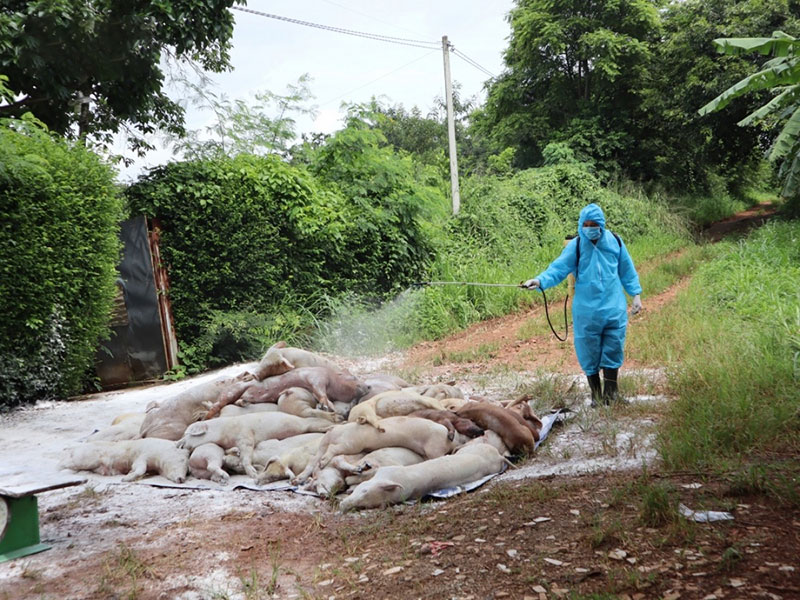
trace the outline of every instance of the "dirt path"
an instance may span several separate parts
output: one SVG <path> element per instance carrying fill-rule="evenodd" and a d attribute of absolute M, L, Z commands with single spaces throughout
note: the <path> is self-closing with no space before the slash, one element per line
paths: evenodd
<path fill-rule="evenodd" d="M 544 324 L 543 309 L 538 308 L 481 323 L 448 338 L 375 360 L 351 360 L 345 364 L 356 373 L 383 371 L 399 373 L 418 383 L 454 381 L 470 396 L 501 400 L 531 393 L 538 411 L 565 404 L 574 411 L 533 456 L 476 491 L 448 500 L 342 515 L 330 501 L 288 493 L 178 489 L 127 483 L 91 475 L 89 485 L 40 495 L 42 537 L 52 550 L 0 565 L 0 600 L 45 598 L 70 599 L 140 598 L 148 599 L 365 598 L 550 599 L 669 599 L 800 598 L 800 515 L 787 511 L 746 486 L 701 474 L 658 475 L 656 445 L 659 420 L 669 399 L 662 394 L 663 372 L 629 355 L 625 368 L 639 377 L 631 405 L 591 410 L 570 340 L 558 343 Z M 56 403 L 16 413 L 2 423 L 6 460 L 54 459 L 64 443 L 120 408 L 133 410 L 159 394 L 158 387 L 97 396 L 75 405 Z M 712 525 L 671 517 L 665 503 L 677 500 L 692 508 L 730 511 L 735 519 Z M 634 331 L 689 285 L 687 278 L 657 296 L 645 297 L 645 312 L 630 321 Z"/>

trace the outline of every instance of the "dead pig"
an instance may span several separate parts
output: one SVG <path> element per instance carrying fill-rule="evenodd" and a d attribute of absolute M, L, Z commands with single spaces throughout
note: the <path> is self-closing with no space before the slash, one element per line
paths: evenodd
<path fill-rule="evenodd" d="M 188 451 L 177 448 L 174 442 L 156 438 L 108 442 L 89 442 L 67 450 L 60 463 L 60 467 L 78 471 L 92 471 L 104 475 L 126 474 L 122 481 L 132 481 L 150 473 L 159 474 L 177 483 L 183 483 L 186 477 L 189 455 Z"/>
<path fill-rule="evenodd" d="M 389 417 L 380 421 L 382 431 L 370 425 L 364 425 L 357 423 L 347 423 L 338 425 L 324 435 L 317 455 L 296 479 L 295 483 L 302 483 L 328 465 L 335 456 L 354 454 L 375 450 L 391 446 L 407 448 L 426 458 L 434 458 L 448 453 L 453 447 L 446 427 L 430 420 L 411 417 Z"/>
<path fill-rule="evenodd" d="M 465 484 L 502 471 L 505 461 L 495 448 L 485 443 L 479 442 L 465 445 L 453 454 L 425 461 L 414 465 L 381 467 L 371 479 L 360 484 L 339 504 L 342 510 L 380 507 L 422 497 L 438 490 Z"/>
<path fill-rule="evenodd" d="M 242 382 L 232 387 L 225 392 L 207 414 L 206 418 L 209 419 L 217 415 L 223 407 L 238 400 L 240 404 L 275 403 L 282 392 L 292 387 L 300 387 L 312 393 L 323 406 L 335 413 L 335 408 L 332 401 L 349 403 L 361 397 L 368 389 L 355 376 L 323 367 L 305 367 L 294 369 L 281 375 L 270 377 L 260 382 L 256 381 Z"/>
<path fill-rule="evenodd" d="M 288 347 L 284 341 L 279 341 L 267 350 L 254 371 L 255 378 L 259 380 L 285 373 L 295 368 L 308 367 L 325 367 L 335 371 L 343 371 L 334 362 L 318 354 L 298 348 Z"/>
<path fill-rule="evenodd" d="M 209 382 L 198 384 L 159 403 L 154 402 L 148 405 L 146 413 L 140 429 L 141 438 L 160 438 L 174 441 L 179 439 L 190 424 L 206 417 L 209 409 L 219 400 L 223 393 L 239 384 L 247 385 L 248 380 L 252 380 L 252 376 L 246 371 L 235 377 L 218 378 Z"/>
<path fill-rule="evenodd" d="M 278 412 L 267 412 L 231 417 L 227 417 L 194 423 L 187 428 L 183 436 L 177 443 L 178 447 L 193 450 L 205 443 L 214 443 L 226 450 L 236 447 L 239 451 L 243 467 L 247 475 L 256 479 L 258 474 L 252 462 L 255 447 L 260 441 L 272 439 L 282 439 L 310 432 L 325 432 L 333 426 L 330 421 L 319 419 L 307 419 Z"/>

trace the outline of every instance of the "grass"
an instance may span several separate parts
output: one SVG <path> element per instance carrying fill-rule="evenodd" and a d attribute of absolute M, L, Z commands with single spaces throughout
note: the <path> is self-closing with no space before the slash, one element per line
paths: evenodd
<path fill-rule="evenodd" d="M 120 597 L 129 600 L 134 600 L 140 597 L 141 590 L 140 586 L 141 579 L 154 576 L 152 569 L 145 564 L 135 551 L 123 543 L 119 543 L 116 553 L 104 562 L 103 569 L 97 593 L 104 597 Z M 119 586 L 127 589 L 121 593 L 115 589 Z"/>
<path fill-rule="evenodd" d="M 676 398 L 670 405 L 660 431 L 658 446 L 666 467 L 674 469 L 725 468 L 753 453 L 796 453 L 800 446 L 798 410 L 800 399 L 797 364 L 797 336 L 800 331 L 800 284 L 800 224 L 791 222 L 766 225 L 742 242 L 720 244 L 715 258 L 700 268 L 688 289 L 672 304 L 653 316 L 630 340 L 629 350 L 646 362 L 667 365 L 669 387 Z"/>
<path fill-rule="evenodd" d="M 464 351 L 441 352 L 441 354 L 433 358 L 433 365 L 437 366 L 448 363 L 469 363 L 482 361 L 493 357 L 494 353 L 499 348 L 499 344 L 494 343 L 482 344 L 476 348 L 471 348 Z"/>

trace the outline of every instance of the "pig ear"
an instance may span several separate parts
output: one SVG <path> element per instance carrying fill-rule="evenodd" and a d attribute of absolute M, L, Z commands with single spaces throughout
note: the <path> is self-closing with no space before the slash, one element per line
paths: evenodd
<path fill-rule="evenodd" d="M 281 364 L 286 367 L 290 370 L 294 369 L 295 367 L 292 363 L 288 361 L 285 357 L 281 356 Z"/>
<path fill-rule="evenodd" d="M 193 436 L 197 436 L 202 435 L 206 433 L 208 429 L 208 424 L 205 422 L 198 422 L 193 424 L 186 430 L 186 434 Z"/>
<path fill-rule="evenodd" d="M 381 485 L 381 489 L 386 492 L 392 492 L 404 489 L 402 485 L 398 483 L 385 483 Z"/>
<path fill-rule="evenodd" d="M 286 342 L 281 340 L 282 341 L 279 341 L 272 346 L 274 348 L 283 348 L 287 347 L 287 346 Z"/>

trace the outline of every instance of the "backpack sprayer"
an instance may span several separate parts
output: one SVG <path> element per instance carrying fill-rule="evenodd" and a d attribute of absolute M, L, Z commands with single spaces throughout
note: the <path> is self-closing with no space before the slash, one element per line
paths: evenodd
<path fill-rule="evenodd" d="M 428 281 L 426 282 L 417 282 L 412 284 L 412 287 L 418 288 L 436 285 L 454 285 L 484 287 L 500 287 L 524 289 L 528 289 L 521 284 L 491 283 L 472 282 L 450 281 Z M 565 333 L 563 339 L 555 330 L 549 316 L 548 305 L 545 293 L 543 289 L 539 288 L 543 296 L 546 318 L 551 330 L 556 338 L 560 341 L 567 341 L 569 326 L 567 318 L 567 303 L 569 298 L 569 294 L 565 297 L 564 306 Z"/>

